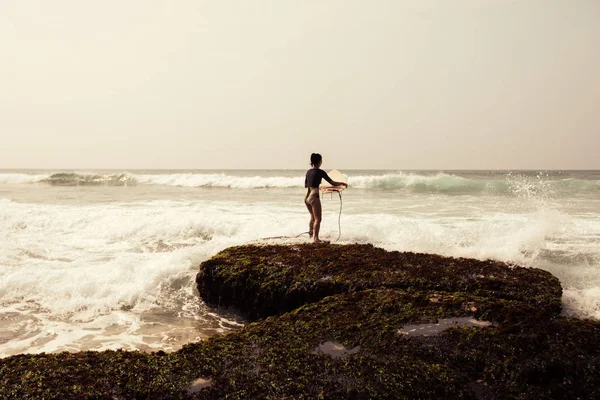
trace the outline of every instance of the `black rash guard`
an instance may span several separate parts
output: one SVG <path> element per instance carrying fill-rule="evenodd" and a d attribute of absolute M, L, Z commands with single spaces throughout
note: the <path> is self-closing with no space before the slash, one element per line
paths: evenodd
<path fill-rule="evenodd" d="M 305 186 L 308 188 L 318 188 L 321 183 L 322 179 L 324 179 L 332 185 L 333 185 L 333 181 L 324 170 L 311 168 L 306 172 Z"/>

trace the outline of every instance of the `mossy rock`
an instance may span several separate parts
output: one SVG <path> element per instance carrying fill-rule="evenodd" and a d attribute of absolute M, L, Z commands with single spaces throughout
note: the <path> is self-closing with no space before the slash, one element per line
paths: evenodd
<path fill-rule="evenodd" d="M 584 321 L 557 317 L 541 322 L 506 322 L 506 310 L 513 307 L 512 301 L 436 292 L 410 292 L 393 289 L 377 289 L 332 296 L 282 315 L 249 324 L 237 331 L 189 345 L 174 353 L 101 352 L 67 353 L 48 355 L 22 355 L 0 360 L 0 398 L 12 399 L 33 398 L 61 399 L 100 398 L 114 399 L 168 399 L 172 398 L 227 399 L 441 399 L 512 398 L 533 399 L 556 398 L 598 398 L 600 391 L 597 385 L 600 368 L 600 322 Z M 423 323 L 441 323 L 442 318 L 484 317 L 495 324 L 487 327 L 457 326 L 431 336 L 414 336 L 404 333 L 408 325 Z M 193 381 L 205 378 L 206 387 L 194 393 L 189 392 Z M 337 348 L 326 350 L 326 343 L 334 344 Z"/>
<path fill-rule="evenodd" d="M 331 295 L 374 288 L 391 288 L 468 293 L 477 296 L 519 301 L 536 306 L 536 314 L 558 314 L 561 309 L 562 288 L 558 279 L 548 272 L 540 269 L 509 266 L 503 262 L 458 258 L 451 258 L 430 254 L 420 254 L 394 251 L 389 252 L 371 245 L 330 245 L 299 244 L 295 245 L 250 245 L 228 248 L 202 264 L 196 280 L 200 294 L 207 302 L 220 306 L 232 306 L 248 314 L 253 320 L 290 311 L 304 304 L 314 302 Z"/>
<path fill-rule="evenodd" d="M 332 399 L 355 398 L 409 399 L 420 398 L 475 398 L 469 386 L 470 378 L 432 355 L 432 350 L 421 337 L 410 337 L 399 331 L 403 326 L 416 323 L 435 323 L 440 318 L 475 316 L 473 311 L 484 313 L 489 309 L 502 309 L 502 304 L 491 305 L 489 300 L 472 297 L 457 298 L 428 292 L 418 293 L 384 289 L 358 292 L 329 297 L 285 314 L 247 325 L 241 330 L 228 335 L 209 339 L 209 347 L 221 349 L 216 353 L 220 373 L 204 377 L 213 379 L 215 385 L 201 392 L 200 399 L 219 398 L 226 393 L 233 398 L 325 398 Z M 204 343 L 185 346 L 180 353 L 187 355 L 188 367 L 181 365 L 181 370 L 191 369 L 205 360 L 207 350 Z"/>
<path fill-rule="evenodd" d="M 0 399 L 147 399 L 149 394 L 159 394 L 170 386 L 170 382 L 155 385 L 165 373 L 169 375 L 169 364 L 170 360 L 164 352 L 150 354 L 146 353 L 110 350 L 101 352 L 88 351 L 77 353 L 66 352 L 51 354 L 21 355 L 0 359 Z"/>
<path fill-rule="evenodd" d="M 210 375 L 216 385 L 199 395 L 202 399 L 219 398 L 225 393 L 234 398 L 296 398 L 361 399 L 373 398 L 392 399 L 571 398 L 594 398 L 600 391 L 595 385 L 600 369 L 600 323 L 557 317 L 538 324 L 517 322 L 500 323 L 504 318 L 503 310 L 512 308 L 511 301 L 470 296 L 459 297 L 432 292 L 411 292 L 389 289 L 363 291 L 332 296 L 277 317 L 250 324 L 238 332 L 209 340 L 210 346 L 242 352 L 243 358 L 228 357 L 222 366 L 227 374 Z M 408 324 L 441 323 L 441 318 L 484 317 L 496 325 L 487 327 L 459 326 L 447 329 L 436 336 L 412 336 L 401 333 Z M 205 354 L 206 348 L 201 343 L 185 346 L 181 353 L 186 354 L 191 366 L 200 363 L 202 358 L 195 359 L 195 354 Z M 338 357 L 323 354 L 318 350 L 325 342 L 339 345 Z"/>
<path fill-rule="evenodd" d="M 526 322 L 504 326 L 484 331 L 476 331 L 466 328 L 449 329 L 444 335 L 444 348 L 448 350 L 448 357 L 454 365 L 463 365 L 470 370 L 462 370 L 482 383 L 494 395 L 488 398 L 525 400 L 534 399 L 600 399 L 600 322 L 558 316 L 544 321 Z"/>

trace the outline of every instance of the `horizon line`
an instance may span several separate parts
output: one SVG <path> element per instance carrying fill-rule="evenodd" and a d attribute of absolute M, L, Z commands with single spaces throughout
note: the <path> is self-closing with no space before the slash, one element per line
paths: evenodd
<path fill-rule="evenodd" d="M 0 168 L 0 171 L 98 171 L 303 171 L 307 168 Z M 420 171 L 424 172 L 441 171 L 455 172 L 480 171 L 571 171 L 575 172 L 592 171 L 600 171 L 600 169 L 588 168 L 568 168 L 560 169 L 538 168 L 493 168 L 489 169 L 481 168 L 472 169 L 458 168 L 431 168 L 427 169 L 413 168 L 345 168 L 341 167 L 336 169 L 350 171 Z"/>

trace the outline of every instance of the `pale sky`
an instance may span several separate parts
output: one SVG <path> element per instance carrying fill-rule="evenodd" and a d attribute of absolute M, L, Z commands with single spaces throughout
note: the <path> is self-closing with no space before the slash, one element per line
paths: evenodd
<path fill-rule="evenodd" d="M 600 169 L 600 0 L 175 0 L 0 0 L 0 168 L 183 168 L 307 168 L 311 152 L 323 153 L 326 168 L 441 169 Z"/>

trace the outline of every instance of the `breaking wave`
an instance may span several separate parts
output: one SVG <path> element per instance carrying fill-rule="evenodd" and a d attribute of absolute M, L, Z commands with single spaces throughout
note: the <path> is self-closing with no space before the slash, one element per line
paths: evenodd
<path fill-rule="evenodd" d="M 50 176 L 47 174 L 38 174 L 16 173 L 0 173 L 0 183 L 7 184 L 28 184 L 40 182 Z"/>
<path fill-rule="evenodd" d="M 121 174 L 104 175 L 69 173 L 56 173 L 44 179 L 40 180 L 40 182 L 55 185 L 73 186 L 92 185 L 119 186 L 125 186 L 129 184 L 135 184 L 136 182 L 134 178 L 125 173 Z"/>
<path fill-rule="evenodd" d="M 304 183 L 304 176 L 299 176 L 291 177 L 279 176 L 267 177 L 258 175 L 254 176 L 239 176 L 220 173 L 181 173 L 178 174 L 135 175 L 137 182 L 147 184 L 152 184 L 189 187 L 224 188 L 240 189 L 277 188 L 287 188 L 302 187 Z"/>
<path fill-rule="evenodd" d="M 86 173 L 64 172 L 48 174 L 7 173 L 0 173 L 0 183 L 9 184 L 29 184 L 40 183 L 59 186 L 102 186 L 124 186 L 136 184 L 136 180 L 132 175 L 127 173 L 117 174 L 104 174 Z"/>
<path fill-rule="evenodd" d="M 553 179 L 546 175 L 505 174 L 492 179 L 475 178 L 469 178 L 447 173 L 440 173 L 433 175 L 425 175 L 405 173 L 397 173 L 393 174 L 351 177 L 351 187 L 385 190 L 404 190 L 419 193 L 464 194 L 480 194 L 513 195 L 524 197 L 571 194 L 579 192 L 600 192 L 600 181 L 596 180 L 568 179 Z"/>
<path fill-rule="evenodd" d="M 435 174 L 396 172 L 395 173 L 349 174 L 349 183 L 352 188 L 387 191 L 404 191 L 418 193 L 492 195 L 504 195 L 524 197 L 537 196 L 560 196 L 581 193 L 600 194 L 600 179 L 580 179 L 559 177 L 541 173 L 535 174 L 515 174 L 511 173 L 475 176 L 440 172 Z M 184 187 L 246 189 L 282 188 L 296 188 L 304 186 L 304 178 L 302 173 L 282 173 L 282 175 L 271 176 L 228 173 L 203 172 L 144 174 L 127 172 L 114 174 L 61 172 L 52 174 L 28 174 L 24 173 L 0 174 L 0 183 L 19 184 L 37 183 L 67 186 L 99 185 L 110 186 L 126 186 L 139 184 Z"/>

